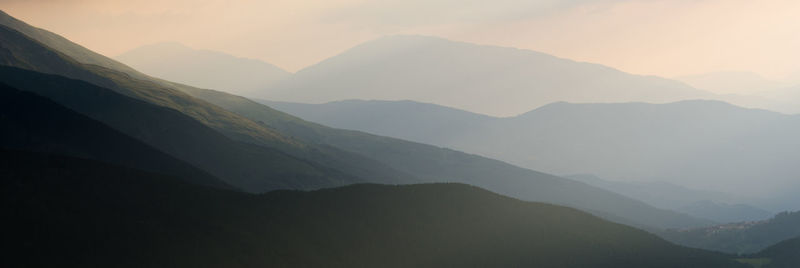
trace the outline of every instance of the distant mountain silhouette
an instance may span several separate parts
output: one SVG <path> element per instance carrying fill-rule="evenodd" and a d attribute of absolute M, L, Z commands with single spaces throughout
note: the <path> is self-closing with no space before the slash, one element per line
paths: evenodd
<path fill-rule="evenodd" d="M 359 45 L 333 57 L 299 71 L 287 80 L 265 91 L 260 97 L 269 100 L 314 103 L 351 99 L 409 100 L 434 103 L 480 113 L 504 116 L 516 115 L 542 105 L 556 101 L 587 102 L 624 102 L 631 101 L 668 102 L 692 98 L 709 98 L 712 94 L 698 90 L 677 81 L 655 77 L 632 75 L 601 65 L 572 61 L 533 51 L 502 47 L 483 46 L 431 37 L 402 35 L 385 37 Z"/>
<path fill-rule="evenodd" d="M 130 50 L 114 58 L 140 71 L 153 76 L 180 83 L 203 88 L 211 88 L 223 90 L 240 95 L 250 95 L 254 92 L 270 86 L 279 80 L 286 78 L 290 73 L 266 62 L 253 59 L 240 58 L 219 52 L 207 50 L 196 50 L 178 43 L 160 43 L 144 46 Z"/>
<path fill-rule="evenodd" d="M 280 191 L 254 195 L 188 184 L 172 178 L 96 162 L 65 157 L 0 150 L 0 173 L 4 174 L 2 202 L 7 205 L 3 243 L 8 249 L 1 262 L 8 267 L 66 266 L 71 267 L 148 267 L 159 266 L 184 267 L 558 267 L 744 267 L 733 262 L 732 256 L 673 245 L 649 233 L 606 221 L 574 209 L 546 204 L 523 202 L 474 187 L 457 184 L 436 184 L 405 186 L 358 185 L 310 192 Z"/>
<path fill-rule="evenodd" d="M 774 213 L 741 202 L 752 203 L 760 202 L 751 198 L 719 192 L 696 190 L 664 182 L 626 182 L 605 180 L 591 175 L 570 175 L 565 177 L 581 181 L 594 186 L 614 192 L 642 201 L 656 207 L 678 211 L 695 217 L 708 219 L 721 223 L 764 220 L 774 215 Z"/>
<path fill-rule="evenodd" d="M 800 116 L 786 115 L 763 110 L 747 109 L 716 101 L 684 101 L 666 104 L 626 103 L 612 104 L 576 104 L 560 102 L 544 106 L 518 116 L 505 118 L 489 118 L 463 111 L 410 102 L 347 101 L 322 104 L 299 104 L 264 102 L 280 110 L 317 123 L 405 139 L 459 150 L 501 160 L 524 167 L 556 174 L 590 174 L 622 181 L 663 181 L 698 189 L 709 189 L 746 196 L 780 199 L 784 201 L 753 204 L 774 211 L 797 209 L 797 191 L 800 187 L 795 175 L 800 173 L 800 167 L 791 159 L 800 159 Z"/>
<path fill-rule="evenodd" d="M 743 254 L 755 253 L 784 240 L 800 237 L 800 212 L 783 212 L 768 220 L 756 222 L 746 222 L 727 224 L 716 226 L 684 230 L 670 230 L 659 233 L 668 240 L 673 242 L 691 247 L 731 253 Z"/>

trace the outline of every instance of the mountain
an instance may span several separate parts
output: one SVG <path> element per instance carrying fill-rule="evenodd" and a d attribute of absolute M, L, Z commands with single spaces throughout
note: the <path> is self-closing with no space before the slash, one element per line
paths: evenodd
<path fill-rule="evenodd" d="M 800 122 L 800 116 L 781 114 L 763 110 L 747 109 L 715 101 L 686 101 L 664 104 L 630 103 L 604 104 L 579 104 L 560 102 L 547 105 L 518 116 L 503 118 L 489 117 L 427 104 L 413 104 L 406 102 L 346 101 L 321 104 L 297 104 L 264 102 L 276 108 L 316 123 L 405 139 L 459 150 L 501 160 L 524 167 L 555 174 L 589 174 L 621 181 L 667 182 L 695 189 L 720 191 L 738 195 L 784 200 L 752 204 L 773 211 L 796 209 L 796 191 L 800 186 L 795 178 L 800 169 L 792 159 L 800 159 Z M 417 111 L 425 109 L 429 114 L 420 116 Z M 434 113 L 448 114 L 449 118 Z"/>
<path fill-rule="evenodd" d="M 635 200 L 581 183 L 539 172 L 520 168 L 498 161 L 446 149 L 350 131 L 337 130 L 304 121 L 241 97 L 216 91 L 196 88 L 149 77 L 138 72 L 104 68 L 75 61 L 59 50 L 48 47 L 4 26 L 3 38 L 8 41 L 0 44 L 8 47 L 5 59 L 11 65 L 87 81 L 95 84 L 69 82 L 61 78 L 32 73 L 0 76 L 22 90 L 29 90 L 56 100 L 61 104 L 91 117 L 163 151 L 201 168 L 235 186 L 251 192 L 262 192 L 277 189 L 314 189 L 361 182 L 400 184 L 427 182 L 461 182 L 484 187 L 492 191 L 530 201 L 539 201 L 576 207 L 619 222 L 647 228 L 680 228 L 709 225 L 708 221 L 665 210 L 657 209 Z M 145 102 L 171 112 L 142 113 L 140 109 L 151 110 L 155 107 L 139 105 Z M 123 99 L 115 91 L 138 100 Z M 154 129 L 164 136 L 148 135 Z M 130 121 L 131 112 L 138 119 Z M 56 48 L 67 45 L 55 42 Z"/>
<path fill-rule="evenodd" d="M 679 244 L 695 248 L 699 248 L 722 252 L 742 254 L 749 254 L 758 252 L 783 240 L 794 238 L 800 236 L 800 212 L 783 212 L 768 220 L 755 222 L 746 222 L 727 224 L 709 227 L 680 230 L 669 230 L 661 232 L 660 235 L 670 241 Z"/>
<path fill-rule="evenodd" d="M 762 258 L 766 258 L 768 261 L 767 265 L 763 266 L 765 268 L 791 268 L 800 266 L 800 237 L 783 241 L 775 245 L 771 246 L 755 255 L 755 257 Z"/>
<path fill-rule="evenodd" d="M 596 176 L 585 175 L 570 175 L 565 177 L 576 180 L 629 197 L 642 201 L 656 207 L 678 211 L 699 218 L 705 218 L 721 223 L 764 220 L 774 215 L 773 213 L 747 204 L 742 204 L 738 202 L 759 203 L 759 201 L 751 198 L 733 195 L 720 192 L 696 190 L 664 182 L 626 182 L 605 180 Z"/>
<path fill-rule="evenodd" d="M 2 200 L 9 218 L 4 223 L 2 243 L 9 249 L 1 262 L 8 267 L 48 266 L 89 267 L 358 267 L 739 267 L 728 255 L 676 246 L 646 232 L 622 225 L 608 222 L 578 210 L 545 204 L 524 202 L 465 185 L 455 184 L 434 184 L 402 186 L 359 185 L 308 192 L 279 191 L 256 195 L 189 184 L 173 178 L 91 161 L 59 156 L 0 150 L 0 172 L 4 175 Z"/>
<path fill-rule="evenodd" d="M 163 153 L 133 138 L 127 136 L 101 123 L 68 109 L 40 96 L 31 93 L 23 92 L 0 83 L 0 126 L 4 129 L 0 133 L 0 147 L 9 150 L 19 150 L 61 154 L 114 164 L 187 179 L 194 183 L 223 188 L 233 188 L 213 176 L 197 168 Z"/>
<path fill-rule="evenodd" d="M 254 92 L 270 86 L 279 80 L 289 77 L 290 73 L 266 62 L 252 59 L 240 58 L 219 52 L 207 50 L 196 50 L 177 43 L 160 43 L 144 46 L 131 50 L 115 57 L 115 59 L 149 75 L 172 81 L 197 87 L 221 89 L 239 95 L 249 95 Z"/>
<path fill-rule="evenodd" d="M 485 46 L 447 40 L 433 37 L 400 35 L 385 37 L 359 45 L 333 57 L 299 71 L 290 78 L 267 89 L 258 97 L 279 101 L 318 103 L 349 99 L 410 100 L 433 103 L 489 115 L 508 116 L 523 113 L 531 108 L 557 101 L 586 102 L 623 102 L 632 101 L 667 102 L 693 98 L 710 98 L 713 94 L 694 89 L 680 82 L 656 77 L 632 75 L 601 65 L 572 61 L 533 51 L 505 47 Z"/>

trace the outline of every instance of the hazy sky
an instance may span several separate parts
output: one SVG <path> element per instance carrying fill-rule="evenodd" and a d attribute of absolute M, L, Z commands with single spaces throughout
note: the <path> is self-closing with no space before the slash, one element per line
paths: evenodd
<path fill-rule="evenodd" d="M 531 49 L 567 58 L 604 64 L 632 73 L 660 75 L 665 77 L 719 71 L 752 71 L 772 79 L 800 79 L 800 1 L 790 0 L 474 0 L 332 0 L 317 1 L 291 0 L 285 1 L 223 0 L 0 0 L 1 9 L 34 25 L 48 29 L 101 53 L 112 56 L 142 45 L 165 41 L 176 41 L 197 48 L 217 50 L 238 56 L 261 59 L 293 72 L 362 42 L 389 34 L 423 34 L 470 42 Z"/>

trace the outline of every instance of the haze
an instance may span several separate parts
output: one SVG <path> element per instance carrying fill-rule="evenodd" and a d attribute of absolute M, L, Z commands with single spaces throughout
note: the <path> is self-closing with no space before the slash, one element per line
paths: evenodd
<path fill-rule="evenodd" d="M 237 56 L 263 60 L 290 71 L 296 71 L 365 41 L 392 34 L 417 34 L 437 36 L 459 41 L 530 49 L 574 60 L 598 63 L 632 73 L 671 77 L 725 71 L 749 71 L 772 80 L 793 80 L 800 71 L 800 37 L 796 14 L 800 14 L 800 2 L 784 0 L 760 1 L 719 0 L 647 1 L 643 0 L 555 1 L 462 1 L 445 0 L 427 1 L 373 1 L 351 0 L 319 1 L 258 1 L 238 0 L 172 1 L 168 2 L 151 0 L 138 1 L 60 0 L 2 0 L 2 9 L 29 23 L 57 32 L 76 42 L 105 55 L 116 55 L 143 45 L 168 41 L 179 42 L 194 48 L 220 51 Z"/>

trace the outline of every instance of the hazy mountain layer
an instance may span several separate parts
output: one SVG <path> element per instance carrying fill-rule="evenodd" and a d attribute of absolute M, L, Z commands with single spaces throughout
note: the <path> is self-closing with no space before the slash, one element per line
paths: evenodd
<path fill-rule="evenodd" d="M 140 47 L 124 53 L 114 58 L 138 70 L 150 75 L 172 81 L 202 88 L 211 88 L 220 89 L 240 95 L 250 95 L 254 92 L 270 86 L 280 79 L 284 79 L 291 74 L 271 64 L 257 60 L 234 57 L 223 53 L 206 50 L 196 50 L 177 43 L 159 43 Z"/>
<path fill-rule="evenodd" d="M 492 118 L 432 105 L 407 102 L 381 102 L 347 101 L 315 105 L 266 102 L 278 109 L 318 123 L 447 147 L 502 160 L 525 167 L 556 174 L 594 174 L 600 177 L 639 181 L 663 181 L 698 189 L 706 189 L 750 196 L 796 198 L 796 192 L 800 187 L 796 178 L 800 168 L 794 160 L 800 157 L 800 116 L 792 116 L 761 110 L 746 109 L 714 101 L 686 101 L 667 104 L 626 103 L 616 104 L 588 104 L 554 103 L 515 117 L 503 118 Z M 769 210 L 798 209 L 792 199 L 782 203 L 758 204 Z"/>
<path fill-rule="evenodd" d="M 586 102 L 619 102 L 632 101 L 667 102 L 693 98 L 711 97 L 709 93 L 697 90 L 679 82 L 656 77 L 632 75 L 601 65 L 572 61 L 533 51 L 510 48 L 477 45 L 424 36 L 390 36 L 362 44 L 333 57 L 299 71 L 287 80 L 265 90 L 261 97 L 269 100 L 317 103 L 353 99 L 409 100 L 434 103 L 485 114 L 507 116 L 523 113 L 534 107 L 557 101 Z"/>
<path fill-rule="evenodd" d="M 800 212 L 783 212 L 768 220 L 757 222 L 745 222 L 685 230 L 670 230 L 661 233 L 661 236 L 672 242 L 692 247 L 731 253 L 754 253 L 762 250 L 783 240 L 794 238 L 800 236 Z"/>
<path fill-rule="evenodd" d="M 2 201 L 11 217 L 5 224 L 3 242 L 10 248 L 3 263 L 11 267 L 27 266 L 202 267 L 567 267 L 739 267 L 730 256 L 673 245 L 651 234 L 622 225 L 611 223 L 574 209 L 538 203 L 523 202 L 466 185 L 440 184 L 405 186 L 360 185 L 310 192 L 282 191 L 253 195 L 192 185 L 167 177 L 78 159 L 25 153 L 0 151 L 0 172 L 4 173 Z"/>
<path fill-rule="evenodd" d="M 472 184 L 502 194 L 526 200 L 559 204 L 583 209 L 615 221 L 647 228 L 662 228 L 710 225 L 711 221 L 698 219 L 670 211 L 655 208 L 636 200 L 578 182 L 514 166 L 495 160 L 432 146 L 372 135 L 360 132 L 335 129 L 308 122 L 244 98 L 212 90 L 194 89 L 190 94 L 267 125 L 283 134 L 309 143 L 326 144 L 345 150 L 360 154 L 387 164 L 394 169 L 411 174 L 425 182 L 456 182 Z"/>
<path fill-rule="evenodd" d="M 743 203 L 763 203 L 763 201 L 755 200 L 751 198 L 718 192 L 696 190 L 664 182 L 626 182 L 605 180 L 591 175 L 570 175 L 565 177 L 581 181 L 594 186 L 614 192 L 642 201 L 656 207 L 678 211 L 695 217 L 709 219 L 721 223 L 764 220 L 774 215 L 774 213 Z"/>

